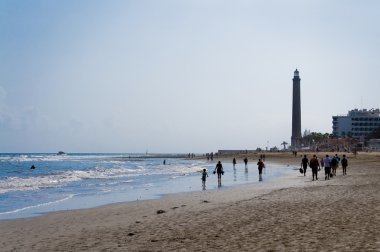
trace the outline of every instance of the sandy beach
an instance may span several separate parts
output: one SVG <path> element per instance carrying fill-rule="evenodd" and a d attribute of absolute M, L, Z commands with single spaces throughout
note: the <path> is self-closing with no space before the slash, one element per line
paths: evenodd
<path fill-rule="evenodd" d="M 83 210 L 56 212 L 33 218 L 0 221 L 0 251 L 380 251 L 380 153 L 359 153 L 356 157 L 349 153 L 349 164 L 346 177 L 342 175 L 342 170 L 338 167 L 337 176 L 328 181 L 324 181 L 324 172 L 320 171 L 319 181 L 311 181 L 311 171 L 310 167 L 306 177 L 295 171 L 288 176 L 266 183 L 188 193 L 169 195 L 157 200 L 138 201 Z M 274 153 L 266 155 L 266 161 L 285 165 L 300 166 L 301 157 L 292 157 L 291 153 Z M 251 154 L 248 160 L 257 160 L 258 155 Z M 221 160 L 230 162 L 232 157 L 225 157 Z M 318 153 L 319 158 L 326 153 Z M 312 153 L 307 153 L 310 158 Z"/>

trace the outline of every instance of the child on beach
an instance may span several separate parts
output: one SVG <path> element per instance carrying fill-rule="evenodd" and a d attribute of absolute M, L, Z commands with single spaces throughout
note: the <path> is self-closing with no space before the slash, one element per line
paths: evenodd
<path fill-rule="evenodd" d="M 206 169 L 203 169 L 202 176 L 201 180 L 202 178 L 202 187 L 204 191 L 206 188 L 206 177 L 208 177 L 208 173 L 207 173 Z"/>

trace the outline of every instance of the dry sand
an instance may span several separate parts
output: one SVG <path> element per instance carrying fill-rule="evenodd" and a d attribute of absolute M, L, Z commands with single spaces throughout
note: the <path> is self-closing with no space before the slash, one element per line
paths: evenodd
<path fill-rule="evenodd" d="M 0 221 L 0 251 L 380 251 L 380 154 L 359 153 L 357 157 L 349 156 L 349 165 L 346 176 L 342 176 L 341 168 L 337 170 L 338 176 L 326 182 L 322 174 L 319 181 L 311 182 L 311 170 L 305 178 L 296 171 L 288 177 L 257 185 L 247 185 L 219 190 L 170 195 L 161 199 L 117 204 L 93 209 L 58 212 L 34 218 Z M 289 154 L 267 154 L 267 161 L 300 166 L 301 157 L 294 158 Z M 256 154 L 249 159 L 258 159 Z M 162 209 L 164 213 L 156 214 Z"/>

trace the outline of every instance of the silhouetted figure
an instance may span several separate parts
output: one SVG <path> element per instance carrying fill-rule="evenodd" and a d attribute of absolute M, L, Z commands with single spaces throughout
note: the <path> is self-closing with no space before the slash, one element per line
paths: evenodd
<path fill-rule="evenodd" d="M 244 160 L 245 166 L 247 168 L 248 161 L 247 156 Z"/>
<path fill-rule="evenodd" d="M 236 163 L 237 163 L 235 158 L 233 158 L 233 168 L 235 168 Z"/>
<path fill-rule="evenodd" d="M 262 171 L 264 167 L 265 169 L 265 165 L 264 163 L 260 158 L 257 164 L 258 165 L 259 177 L 259 181 L 262 181 Z"/>
<path fill-rule="evenodd" d="M 306 175 L 306 171 L 309 164 L 309 159 L 308 161 L 307 155 L 304 155 L 304 156 L 301 161 L 301 168 L 303 168 L 303 171 L 305 177 Z"/>
<path fill-rule="evenodd" d="M 313 159 L 312 157 L 310 161 L 310 166 L 312 170 L 313 181 L 316 180 L 318 180 L 318 172 L 320 165 L 317 157 L 315 156 L 317 155 L 313 155 Z"/>
<path fill-rule="evenodd" d="M 218 179 L 218 185 L 220 188 L 221 184 L 221 177 L 224 173 L 222 163 L 221 165 L 221 161 L 218 161 L 218 162 L 213 173 L 215 173 L 213 174 L 217 173 Z"/>
<path fill-rule="evenodd" d="M 166 164 L 166 160 L 164 160 L 163 163 L 164 166 Z"/>
<path fill-rule="evenodd" d="M 35 169 L 36 168 L 33 164 L 30 169 Z"/>
<path fill-rule="evenodd" d="M 346 169 L 348 165 L 348 161 L 345 154 L 344 156 L 343 154 L 343 157 L 341 161 L 341 163 L 343 170 L 343 175 L 346 175 Z"/>

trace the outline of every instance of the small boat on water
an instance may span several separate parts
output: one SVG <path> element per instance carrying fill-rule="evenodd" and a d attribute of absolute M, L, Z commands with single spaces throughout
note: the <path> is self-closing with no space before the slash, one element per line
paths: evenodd
<path fill-rule="evenodd" d="M 58 155 L 62 155 L 67 154 L 65 152 L 61 151 L 60 151 L 56 154 Z"/>

